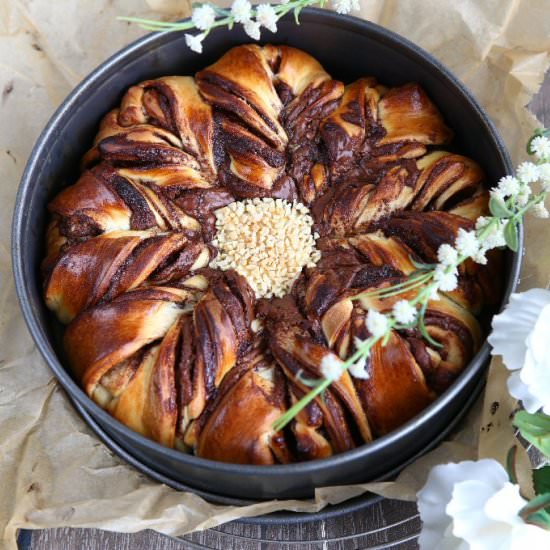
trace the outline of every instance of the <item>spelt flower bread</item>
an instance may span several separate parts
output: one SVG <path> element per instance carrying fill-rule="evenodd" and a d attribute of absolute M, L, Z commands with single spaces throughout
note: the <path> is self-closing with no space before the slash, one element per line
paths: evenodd
<path fill-rule="evenodd" d="M 369 337 L 364 318 L 370 308 L 387 312 L 402 295 L 383 299 L 363 296 L 366 291 L 398 283 L 415 271 L 415 262 L 436 263 L 439 245 L 454 241 L 458 228 L 471 229 L 477 217 L 489 213 L 482 169 L 471 160 L 449 150 L 453 134 L 421 87 L 414 83 L 388 89 L 369 76 L 347 85 L 335 80 L 308 54 L 288 46 L 238 46 L 194 76 L 170 76 L 142 82 L 128 89 L 117 108 L 105 115 L 93 146 L 84 157 L 80 178 L 51 201 L 43 273 L 45 302 L 67 326 L 64 343 L 74 374 L 90 397 L 128 427 L 164 445 L 223 462 L 265 464 L 311 460 L 346 451 L 389 432 L 419 413 L 453 382 L 482 344 L 479 316 L 500 298 L 500 255 L 493 250 L 485 267 L 468 261 L 460 267 L 458 288 L 429 302 L 425 318 L 427 332 L 443 346 L 435 346 L 415 329 L 394 331 L 386 345 L 375 344 L 367 366 L 369 379 L 358 379 L 346 372 L 281 431 L 273 431 L 273 422 L 309 390 L 311 382 L 321 378 L 320 364 L 326 356 L 349 357 L 357 339 Z"/>

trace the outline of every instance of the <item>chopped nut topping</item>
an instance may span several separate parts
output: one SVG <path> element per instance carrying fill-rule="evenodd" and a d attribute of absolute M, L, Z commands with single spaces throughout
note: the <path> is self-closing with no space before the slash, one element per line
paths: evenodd
<path fill-rule="evenodd" d="M 265 198 L 256 198 L 232 203 L 215 211 L 217 235 L 211 243 L 218 248 L 218 254 L 209 265 L 213 268 L 224 270 L 232 269 L 246 278 L 258 298 L 282 297 L 288 293 L 304 267 L 314 267 L 319 260 L 321 255 L 314 244 L 319 235 L 312 233 L 313 220 L 307 207 L 300 203 L 290 203 L 281 199 Z"/>

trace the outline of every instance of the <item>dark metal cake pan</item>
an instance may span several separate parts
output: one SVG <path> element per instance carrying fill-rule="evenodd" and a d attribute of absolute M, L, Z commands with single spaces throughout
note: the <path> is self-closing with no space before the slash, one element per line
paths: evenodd
<path fill-rule="evenodd" d="M 13 261 L 17 292 L 27 324 L 38 347 L 62 386 L 79 405 L 87 411 L 110 438 L 143 464 L 162 475 L 196 489 L 225 496 L 248 499 L 306 497 L 311 495 L 314 487 L 366 481 L 381 477 L 405 463 L 436 440 L 463 410 L 469 397 L 484 375 L 489 355 L 489 347 L 486 342 L 455 383 L 427 409 L 399 429 L 369 444 L 327 459 L 287 465 L 263 466 L 227 464 L 200 458 L 164 447 L 128 429 L 91 401 L 81 389 L 68 370 L 61 343 L 62 327 L 47 310 L 43 302 L 39 266 L 43 253 L 48 201 L 63 187 L 75 181 L 80 159 L 91 143 L 103 115 L 117 104 L 125 90 L 136 82 L 169 74 L 189 75 L 211 63 L 231 47 L 251 40 L 240 30 L 216 29 L 205 42 L 203 55 L 197 55 L 187 48 L 182 33 L 148 35 L 115 54 L 80 83 L 51 118 L 33 149 L 20 185 L 13 221 Z M 278 34 L 265 33 L 265 41 L 286 44 L 303 49 L 318 59 L 335 78 L 348 82 L 371 74 L 384 84 L 397 85 L 412 81 L 420 83 L 437 106 L 454 132 L 457 149 L 478 162 L 484 169 L 491 183 L 512 169 L 506 149 L 487 115 L 460 81 L 430 55 L 405 39 L 372 23 L 322 10 L 308 9 L 302 12 L 300 27 L 289 16 L 280 22 Z M 507 253 L 504 271 L 504 304 L 518 281 L 521 254 Z"/>

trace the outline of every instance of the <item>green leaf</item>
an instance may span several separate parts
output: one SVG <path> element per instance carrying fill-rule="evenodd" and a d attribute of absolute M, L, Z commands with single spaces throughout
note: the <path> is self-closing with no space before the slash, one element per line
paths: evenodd
<path fill-rule="evenodd" d="M 550 464 L 537 469 L 533 470 L 532 475 L 535 492 L 538 496 L 546 493 L 550 495 Z M 545 507 L 546 512 L 550 512 L 550 507 Z"/>
<path fill-rule="evenodd" d="M 543 453 L 546 457 L 550 458 L 550 416 L 540 413 L 529 413 L 525 411 L 519 411 L 514 417 L 513 423 L 520 431 L 521 435 Z"/>
<path fill-rule="evenodd" d="M 409 254 L 409 259 L 410 261 L 416 269 L 417 271 L 409 275 L 410 276 L 411 276 L 419 272 L 424 272 L 428 270 L 430 270 L 434 268 L 436 264 L 430 264 L 417 261 L 410 255 Z"/>
<path fill-rule="evenodd" d="M 514 214 L 510 211 L 504 203 L 503 201 L 492 195 L 489 202 L 489 208 L 492 215 L 498 218 L 508 218 Z"/>
<path fill-rule="evenodd" d="M 516 484 L 518 483 L 517 479 L 516 468 L 517 446 L 515 445 L 510 448 L 507 455 L 506 464 L 506 469 L 511 483 Z"/>
<path fill-rule="evenodd" d="M 530 514 L 525 517 L 525 521 L 531 524 L 536 525 L 544 529 L 550 529 L 550 514 L 545 510 L 540 510 Z"/>
<path fill-rule="evenodd" d="M 533 485 L 535 488 L 535 493 L 539 496 L 550 495 L 550 466 L 541 466 L 543 467 L 533 471 Z M 535 515 L 538 517 L 534 518 L 530 517 L 530 522 L 539 525 L 539 521 L 544 521 L 550 518 L 550 506 L 545 506 L 544 511 L 544 515 L 541 515 L 538 511 Z"/>
<path fill-rule="evenodd" d="M 550 515 L 548 511 L 550 508 L 550 492 L 545 491 L 531 500 L 520 510 L 519 514 L 526 522 L 537 525 L 548 530 L 550 527 Z"/>
<path fill-rule="evenodd" d="M 299 16 L 303 8 L 303 6 L 299 6 L 295 8 L 294 12 L 294 16 L 296 24 L 296 25 L 300 25 Z"/>
<path fill-rule="evenodd" d="M 296 374 L 295 376 L 298 381 L 305 385 L 309 387 L 314 387 L 319 383 L 318 379 L 309 378 L 303 375 L 305 374 L 301 368 Z"/>
<path fill-rule="evenodd" d="M 536 431 L 537 435 L 547 434 L 550 435 L 550 416 L 542 412 L 530 413 L 522 409 L 515 414 L 513 424 L 521 430 L 527 427 L 532 430 Z"/>
<path fill-rule="evenodd" d="M 525 519 L 530 519 L 532 515 L 536 514 L 541 516 L 536 519 L 543 520 L 546 525 L 550 526 L 550 516 L 545 510 L 550 504 L 550 492 L 549 492 L 538 495 L 530 501 L 520 510 L 519 515 Z"/>
<path fill-rule="evenodd" d="M 515 220 L 509 220 L 504 229 L 504 237 L 507 245 L 512 251 L 516 252 L 518 251 L 519 243 L 518 234 Z"/>

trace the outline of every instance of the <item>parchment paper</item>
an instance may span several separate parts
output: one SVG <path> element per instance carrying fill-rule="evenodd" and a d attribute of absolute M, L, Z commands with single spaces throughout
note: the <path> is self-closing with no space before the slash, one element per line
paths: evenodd
<path fill-rule="evenodd" d="M 175 536 L 235 519 L 284 509 L 313 511 L 370 490 L 390 497 L 413 500 L 430 467 L 437 463 L 476 457 L 479 438 L 479 454 L 502 459 L 514 439 L 508 418 L 516 403 L 506 396 L 504 369 L 498 362 L 492 364 L 485 403 L 480 400 L 453 438 L 403 471 L 396 482 L 321 489 L 312 501 L 271 502 L 245 507 L 214 506 L 191 494 L 180 493 L 149 480 L 111 454 L 88 429 L 70 405 L 35 348 L 22 319 L 16 299 L 9 256 L 10 222 L 17 186 L 32 144 L 54 109 L 81 78 L 112 53 L 144 32 L 115 19 L 116 15 L 174 18 L 189 14 L 190 0 L 100 0 L 81 2 L 70 0 L 0 0 L 0 443 L 0 530 L 5 548 L 14 548 L 18 528 L 91 527 L 129 532 L 150 528 Z M 539 87 L 550 60 L 550 8 L 548 0 L 386 0 L 361 0 L 361 16 L 381 24 L 425 47 L 455 72 L 473 91 L 498 125 L 516 162 L 522 159 L 525 140 L 536 123 L 525 107 Z M 545 239 L 548 223 L 529 220 L 527 235 L 528 247 L 522 281 L 524 287 L 547 286 L 550 272 L 550 239 Z"/>

